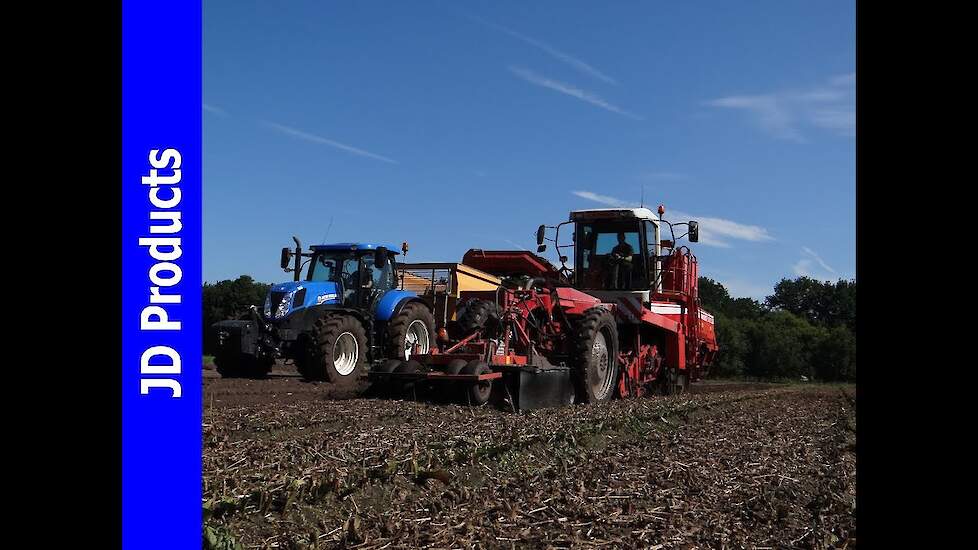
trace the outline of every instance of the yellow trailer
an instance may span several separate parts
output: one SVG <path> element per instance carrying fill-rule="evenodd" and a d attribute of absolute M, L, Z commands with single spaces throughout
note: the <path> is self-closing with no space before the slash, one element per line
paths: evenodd
<path fill-rule="evenodd" d="M 450 322 L 456 320 L 456 310 L 461 293 L 475 291 L 496 291 L 502 282 L 499 277 L 460 263 L 426 262 L 428 263 L 397 263 L 398 275 L 401 289 L 413 291 L 430 301 L 434 308 L 434 316 L 439 329 L 444 327 Z"/>

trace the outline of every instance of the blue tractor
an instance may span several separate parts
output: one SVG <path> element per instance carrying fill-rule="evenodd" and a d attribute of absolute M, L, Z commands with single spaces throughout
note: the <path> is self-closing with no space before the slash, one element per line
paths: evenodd
<path fill-rule="evenodd" d="M 294 281 L 272 285 L 261 311 L 254 307 L 242 318 L 213 324 L 217 340 L 215 363 L 222 376 L 259 378 L 266 376 L 277 358 L 292 360 L 303 377 L 309 380 L 325 380 L 341 386 L 351 386 L 367 374 L 367 364 L 386 359 L 406 359 L 413 353 L 428 354 L 435 342 L 434 321 L 431 305 L 411 291 L 399 290 L 394 247 L 373 243 L 346 243 L 315 245 L 306 253 L 297 238 L 293 237 L 296 249 L 282 248 L 281 268 L 294 273 Z M 402 252 L 407 253 L 407 244 L 403 243 Z"/>

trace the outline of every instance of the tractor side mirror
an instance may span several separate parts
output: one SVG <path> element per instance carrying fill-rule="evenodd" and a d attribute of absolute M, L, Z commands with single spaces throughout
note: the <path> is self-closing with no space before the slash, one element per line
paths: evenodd
<path fill-rule="evenodd" d="M 692 243 L 698 242 L 698 222 L 694 221 L 689 221 L 688 226 L 688 240 Z"/>
<path fill-rule="evenodd" d="M 537 242 L 538 246 L 543 245 L 545 237 L 545 229 L 546 229 L 545 225 L 540 225 L 537 231 Z M 541 249 L 537 251 L 542 251 Z"/>
<path fill-rule="evenodd" d="M 387 248 L 383 246 L 379 246 L 375 251 L 374 260 L 374 264 L 376 268 L 381 269 L 386 265 L 389 252 Z"/>
<path fill-rule="evenodd" d="M 292 254 L 291 250 L 287 247 L 283 247 L 281 251 L 281 255 L 280 264 L 282 269 L 284 270 L 288 268 L 291 258 L 291 254 Z"/>

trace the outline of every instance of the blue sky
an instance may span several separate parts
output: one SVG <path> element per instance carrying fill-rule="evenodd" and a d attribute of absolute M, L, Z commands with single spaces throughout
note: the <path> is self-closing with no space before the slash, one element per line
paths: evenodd
<path fill-rule="evenodd" d="M 278 251 L 296 235 L 307 245 L 327 241 L 409 241 L 408 261 L 458 261 L 467 249 L 534 248 L 536 226 L 566 221 L 569 210 L 639 202 L 644 185 L 646 206 L 664 203 L 671 221 L 693 217 L 701 223 L 701 242 L 694 246 L 703 273 L 724 283 L 735 296 L 764 297 L 779 279 L 805 274 L 821 279 L 855 278 L 855 27 L 853 2 L 490 2 L 282 2 L 204 1 L 204 103 L 204 280 L 213 281 L 249 274 L 268 283 L 290 278 L 278 268 Z"/>

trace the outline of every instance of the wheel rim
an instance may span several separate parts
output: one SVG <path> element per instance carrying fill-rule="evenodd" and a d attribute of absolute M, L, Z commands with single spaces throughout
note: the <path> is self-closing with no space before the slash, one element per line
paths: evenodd
<path fill-rule="evenodd" d="M 404 354 L 405 360 L 410 357 L 415 346 L 418 345 L 420 354 L 427 354 L 430 349 L 430 340 L 427 325 L 421 320 L 414 320 L 409 326 L 406 333 Z"/>
<path fill-rule="evenodd" d="M 337 373 L 342 376 L 347 376 L 353 372 L 358 362 L 359 354 L 359 348 L 355 336 L 350 332 L 344 332 L 336 340 L 333 347 L 333 359 L 334 367 Z"/>
<path fill-rule="evenodd" d="M 612 377 L 613 373 L 613 367 L 607 344 L 607 340 L 603 332 L 598 332 L 592 345 L 592 362 L 595 366 L 595 375 L 591 383 L 592 391 L 597 399 L 603 399 L 610 389 L 613 383 Z"/>

